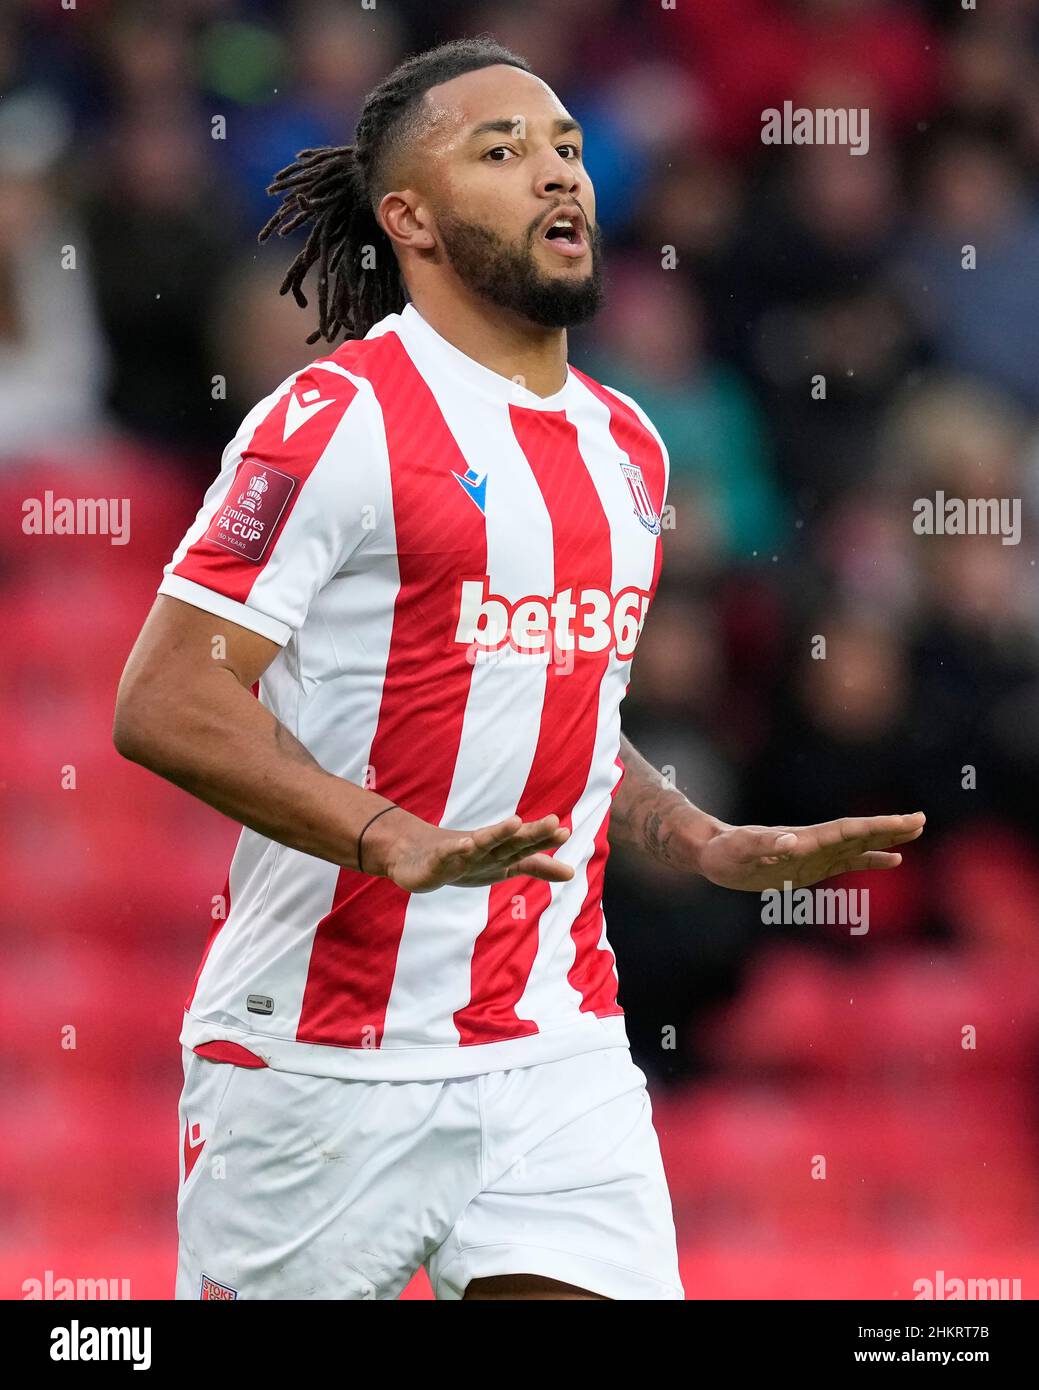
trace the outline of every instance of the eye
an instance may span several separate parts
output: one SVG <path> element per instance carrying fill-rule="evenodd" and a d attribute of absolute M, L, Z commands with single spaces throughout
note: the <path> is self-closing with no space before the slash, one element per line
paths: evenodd
<path fill-rule="evenodd" d="M 510 147 L 504 146 L 498 146 L 486 152 L 482 157 L 490 162 L 508 162 L 507 159 L 494 157 L 501 155 L 511 156 L 516 153 Z"/>
<path fill-rule="evenodd" d="M 581 159 L 581 149 L 575 144 L 565 144 L 556 148 L 561 153 L 566 150 L 572 151 L 570 155 L 566 155 L 563 157 Z"/>

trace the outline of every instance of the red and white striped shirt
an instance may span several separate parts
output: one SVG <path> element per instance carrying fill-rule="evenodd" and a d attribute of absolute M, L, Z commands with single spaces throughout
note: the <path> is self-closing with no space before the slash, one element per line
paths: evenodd
<path fill-rule="evenodd" d="M 635 402 L 570 368 L 564 387 L 547 399 L 473 361 L 441 337 L 410 305 L 285 381 L 245 418 L 192 525 L 167 568 L 159 591 L 263 634 L 283 647 L 260 681 L 259 698 L 329 772 L 371 788 L 432 824 L 464 831 L 520 814 L 526 822 L 554 812 L 573 833 L 555 856 L 577 870 L 566 884 L 515 878 L 484 888 L 448 886 L 424 895 L 290 849 L 244 828 L 229 870 L 227 917 L 214 925 L 186 1010 L 182 1043 L 236 1042 L 276 1069 L 357 1078 L 415 1080 L 476 1074 L 628 1043 L 601 903 L 611 802 L 621 778 L 620 715 L 633 651 L 658 579 L 668 460 L 662 440 Z"/>

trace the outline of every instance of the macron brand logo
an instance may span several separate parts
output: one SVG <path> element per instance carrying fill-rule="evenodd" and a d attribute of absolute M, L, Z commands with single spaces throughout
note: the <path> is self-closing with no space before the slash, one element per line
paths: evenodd
<path fill-rule="evenodd" d="M 649 591 L 630 586 L 616 595 L 595 587 L 566 588 L 549 597 L 526 596 L 514 602 L 489 592 L 488 577 L 462 580 L 455 641 L 472 649 L 475 653 L 496 652 L 508 646 L 527 655 L 574 652 L 594 654 L 612 651 L 622 660 L 632 657 L 651 601 Z"/>
<path fill-rule="evenodd" d="M 223 506 L 213 519 L 206 533 L 207 539 L 256 564 L 261 560 L 298 480 L 270 466 L 263 466 L 253 460 L 243 459 L 236 479 Z"/>
<path fill-rule="evenodd" d="M 295 392 L 290 392 L 284 423 L 283 440 L 287 440 L 306 422 L 326 406 L 332 403 L 332 399 L 320 399 L 320 390 L 310 389 L 297 398 Z"/>
<path fill-rule="evenodd" d="M 187 1121 L 185 1125 L 184 1148 L 184 1181 L 186 1182 L 200 1156 L 206 1141 L 201 1135 L 200 1123 L 196 1122 L 192 1124 Z"/>
<path fill-rule="evenodd" d="M 467 495 L 471 498 L 482 514 L 486 514 L 485 505 L 487 477 L 486 472 L 480 474 L 471 465 L 463 476 L 455 472 L 453 475 L 463 488 Z"/>

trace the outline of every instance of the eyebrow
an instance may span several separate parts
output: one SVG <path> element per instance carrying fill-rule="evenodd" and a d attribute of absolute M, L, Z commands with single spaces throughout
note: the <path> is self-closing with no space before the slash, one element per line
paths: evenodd
<path fill-rule="evenodd" d="M 469 139 L 474 139 L 488 133 L 513 134 L 518 117 L 497 119 L 480 123 L 470 132 Z M 572 118 L 560 118 L 553 122 L 553 133 L 556 135 L 575 132 L 583 137 L 584 133 L 580 123 Z"/>

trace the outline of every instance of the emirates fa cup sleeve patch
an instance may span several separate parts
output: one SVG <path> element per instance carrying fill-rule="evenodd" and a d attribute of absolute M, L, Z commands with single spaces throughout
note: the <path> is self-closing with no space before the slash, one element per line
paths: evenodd
<path fill-rule="evenodd" d="M 274 468 L 246 459 L 242 464 L 222 509 L 214 517 L 206 534 L 208 539 L 247 560 L 257 563 L 261 560 L 283 514 L 297 482 L 294 478 Z"/>

